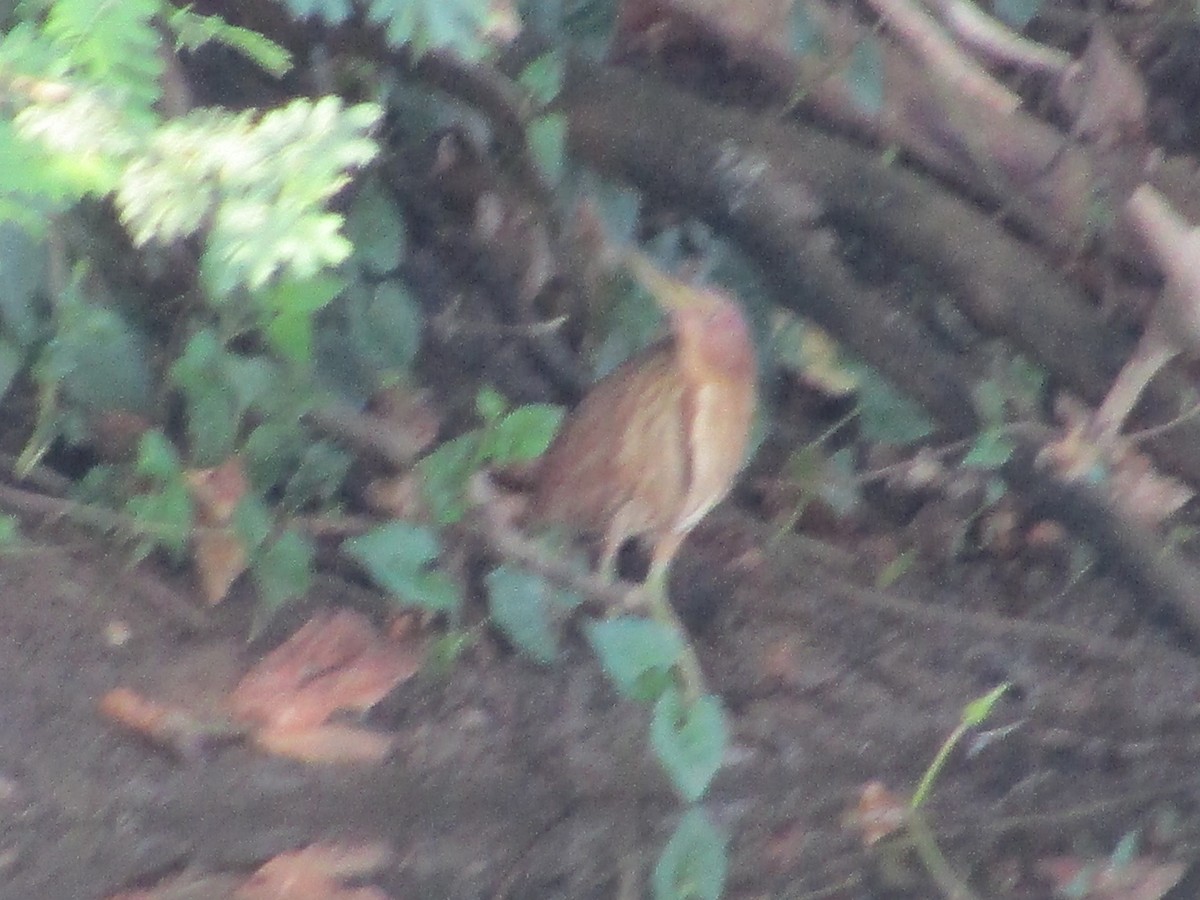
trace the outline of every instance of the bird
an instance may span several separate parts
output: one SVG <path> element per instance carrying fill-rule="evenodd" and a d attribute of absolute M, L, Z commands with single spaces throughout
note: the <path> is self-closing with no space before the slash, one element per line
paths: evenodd
<path fill-rule="evenodd" d="M 694 285 L 663 272 L 638 252 L 627 253 L 624 264 L 667 314 L 668 333 L 597 381 L 566 419 L 537 466 L 530 509 L 532 521 L 599 536 L 602 542 L 599 570 L 602 577 L 612 582 L 619 550 L 631 538 L 644 539 L 650 546 L 650 564 L 643 586 L 654 615 L 677 624 L 666 597 L 669 568 L 685 538 L 732 487 L 746 457 L 757 401 L 757 362 L 751 330 L 736 298 L 716 287 Z"/>

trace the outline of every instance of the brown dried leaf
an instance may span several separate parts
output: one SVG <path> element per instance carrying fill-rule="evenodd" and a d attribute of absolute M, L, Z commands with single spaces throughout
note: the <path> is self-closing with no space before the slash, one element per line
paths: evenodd
<path fill-rule="evenodd" d="M 863 785 L 857 806 L 843 817 L 843 826 L 854 828 L 861 832 L 864 844 L 869 847 L 905 825 L 909 814 L 909 807 L 903 799 L 889 790 L 882 782 L 875 780 Z"/>
<path fill-rule="evenodd" d="M 199 757 L 207 746 L 243 737 L 246 729 L 225 718 L 200 715 L 194 711 L 147 697 L 129 688 L 116 688 L 105 694 L 98 703 L 101 714 L 111 721 L 138 734 L 155 745 L 163 747 L 186 759 Z"/>
<path fill-rule="evenodd" d="M 1157 472 L 1148 457 L 1130 451 L 1123 455 L 1111 471 L 1108 491 L 1115 505 L 1135 520 L 1151 526 L 1160 524 L 1185 505 L 1195 493 L 1184 482 Z"/>
<path fill-rule="evenodd" d="M 1146 89 L 1140 74 L 1102 23 L 1098 21 L 1093 27 L 1091 38 L 1081 58 L 1067 69 L 1059 88 L 1060 100 L 1074 121 L 1072 133 L 1085 142 L 1100 147 L 1109 147 L 1130 141 L 1140 142 L 1144 134 L 1147 105 Z"/>
<path fill-rule="evenodd" d="M 343 883 L 346 879 L 363 877 L 379 871 L 388 863 L 391 853 L 386 846 L 378 844 L 349 845 L 329 844 L 315 844 L 305 848 L 276 856 L 258 869 L 236 893 L 235 900 L 389 900 L 388 895 L 376 887 L 346 887 Z"/>
<path fill-rule="evenodd" d="M 393 740 L 390 736 L 367 729 L 344 725 L 318 725 L 301 727 L 276 727 L 268 726 L 255 730 L 251 741 L 260 749 L 272 754 L 311 764 L 379 763 L 386 759 L 393 746 Z"/>
<path fill-rule="evenodd" d="M 240 460 L 236 457 L 231 457 L 219 466 L 207 469 L 191 470 L 185 473 L 185 478 L 195 506 L 200 524 L 210 526 L 221 527 L 230 524 L 234 512 L 248 490 L 248 483 Z"/>
<path fill-rule="evenodd" d="M 419 669 L 423 653 L 411 643 L 404 645 L 383 640 L 364 617 L 347 609 L 316 614 L 287 641 L 269 654 L 243 678 L 229 699 L 236 717 L 279 728 L 296 728 L 323 724 L 338 710 L 366 711 Z"/>
<path fill-rule="evenodd" d="M 226 597 L 233 584 L 248 567 L 248 559 L 246 551 L 238 537 L 230 531 L 215 531 L 207 530 L 198 532 L 193 538 L 193 566 L 200 580 L 204 598 L 209 605 L 216 605 Z"/>

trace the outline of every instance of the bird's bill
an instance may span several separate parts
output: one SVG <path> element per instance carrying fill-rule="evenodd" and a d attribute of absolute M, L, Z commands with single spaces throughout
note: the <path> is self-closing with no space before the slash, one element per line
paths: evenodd
<path fill-rule="evenodd" d="M 685 309 L 696 305 L 701 292 L 685 283 L 665 274 L 640 253 L 632 252 L 627 257 L 628 268 L 645 290 L 652 295 L 663 308 L 668 311 Z"/>

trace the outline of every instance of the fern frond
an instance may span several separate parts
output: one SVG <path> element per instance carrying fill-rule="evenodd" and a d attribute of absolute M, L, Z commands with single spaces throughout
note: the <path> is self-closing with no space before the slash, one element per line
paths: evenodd
<path fill-rule="evenodd" d="M 44 25 L 45 33 L 57 43 L 71 66 L 91 79 L 124 94 L 130 103 L 148 113 L 161 94 L 160 78 L 163 70 L 163 61 L 159 54 L 160 36 L 152 21 L 161 9 L 158 0 L 53 0 Z"/>

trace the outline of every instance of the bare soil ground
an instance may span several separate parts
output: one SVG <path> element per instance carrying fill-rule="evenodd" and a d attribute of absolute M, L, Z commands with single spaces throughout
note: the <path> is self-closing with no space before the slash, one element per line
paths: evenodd
<path fill-rule="evenodd" d="M 128 569 L 124 552 L 80 533 L 32 529 L 32 536 L 0 559 L 0 895 L 4 898 L 98 898 L 179 872 L 247 872 L 276 853 L 320 840 L 383 840 L 395 853 L 375 883 L 395 898 L 595 898 L 615 896 L 621 875 L 650 867 L 679 810 L 644 743 L 642 713 L 615 697 L 577 635 L 559 665 L 539 669 L 487 637 L 444 677 L 420 676 L 400 686 L 370 717 L 400 734 L 396 750 L 383 766 L 304 767 L 230 744 L 178 759 L 108 724 L 97 712 L 97 699 L 118 684 L 195 703 L 222 694 L 259 654 L 316 606 L 371 606 L 365 591 L 330 579 L 254 645 L 244 642 L 251 597 L 235 597 L 198 631 L 168 610 L 190 600 L 190 586 L 148 563 Z M 985 897 L 1053 897 L 1044 869 L 1050 856 L 1105 859 L 1125 834 L 1139 828 L 1138 856 L 1188 862 L 1198 842 L 1200 660 L 1174 640 L 1171 624 L 1149 620 L 1127 593 L 1100 577 L 1062 590 L 1026 590 L 992 564 L 910 572 L 887 592 L 870 587 L 870 552 L 833 551 L 799 540 L 780 541 L 730 512 L 699 529 L 678 565 L 673 589 L 710 677 L 732 713 L 733 749 L 707 807 L 732 840 L 731 897 L 934 897 L 939 891 L 908 855 L 867 849 L 845 818 L 869 780 L 908 794 L 969 701 L 1006 680 L 1015 686 L 987 726 L 992 739 L 965 743 L 952 757 L 928 807 L 928 822 L 952 867 Z M 1196 896 L 1187 877 L 1171 896 Z"/>

